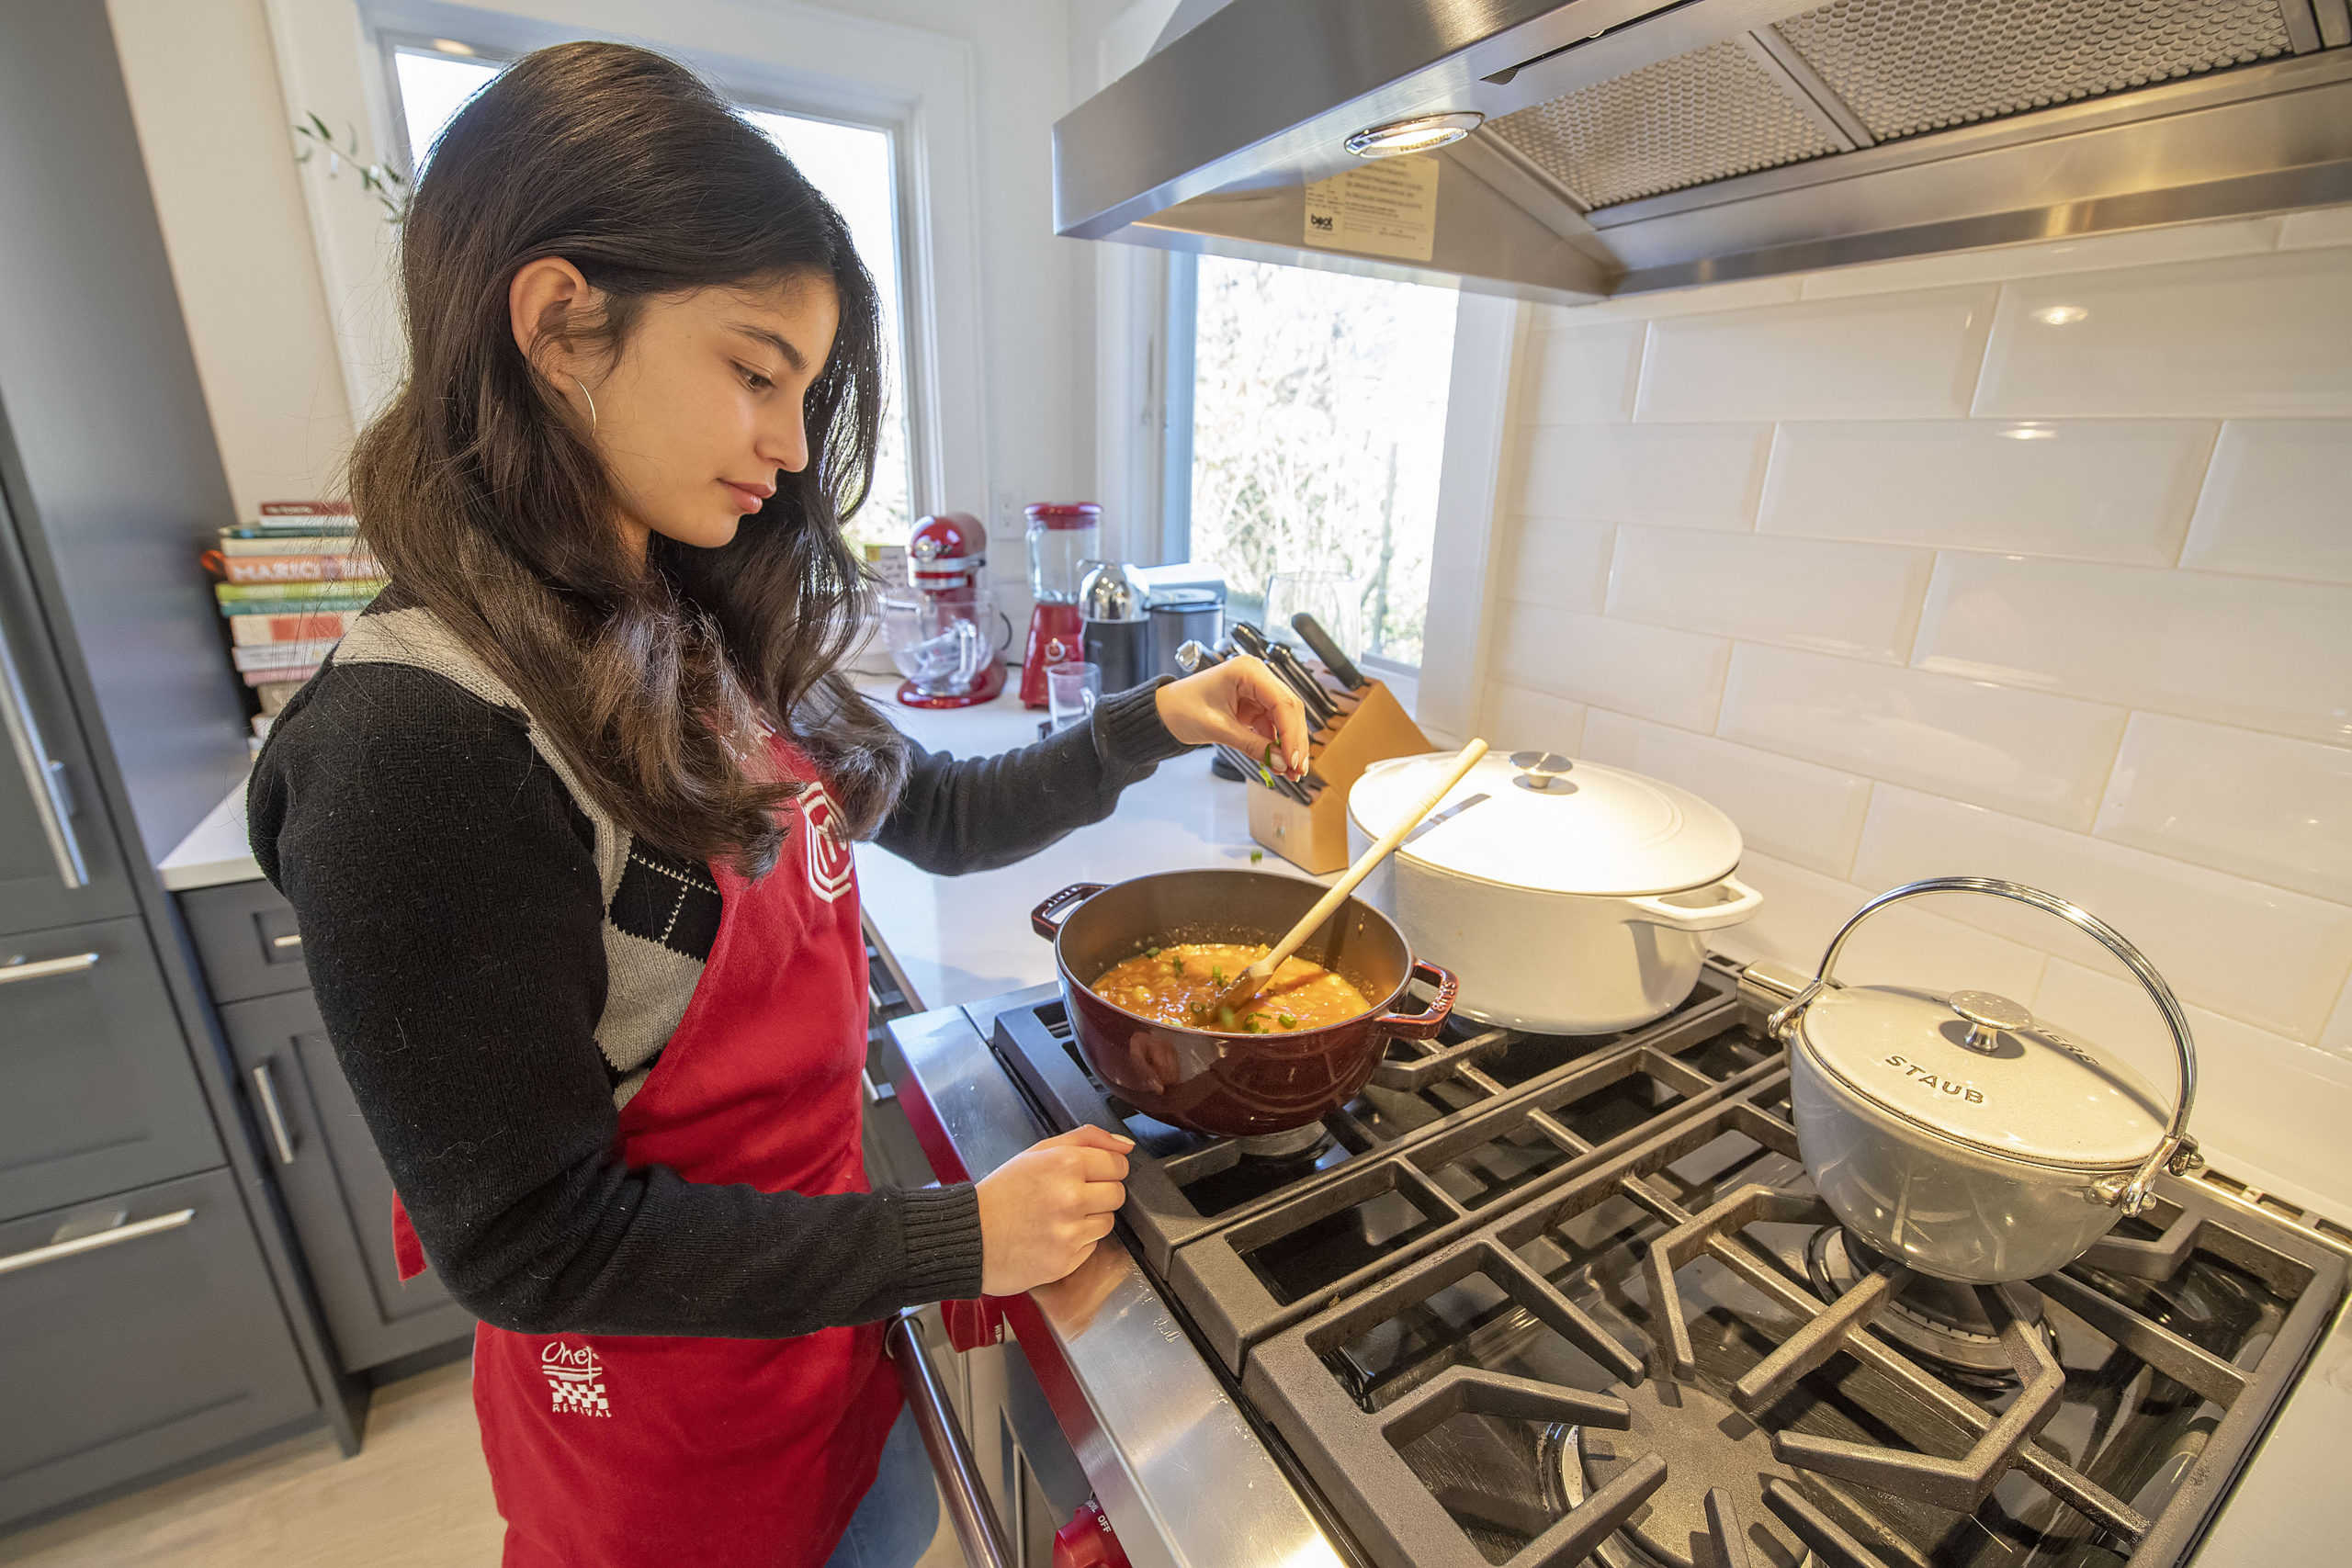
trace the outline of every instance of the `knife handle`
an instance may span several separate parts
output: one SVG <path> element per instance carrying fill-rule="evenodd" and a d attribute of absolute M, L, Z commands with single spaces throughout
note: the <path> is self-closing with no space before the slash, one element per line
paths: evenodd
<path fill-rule="evenodd" d="M 1289 686 L 1301 699 L 1314 729 L 1322 730 L 1338 714 L 1338 705 L 1287 649 L 1270 641 L 1257 626 L 1239 621 L 1230 628 L 1237 645 L 1245 652 L 1265 663 L 1285 685 Z"/>
<path fill-rule="evenodd" d="M 1301 612 L 1292 617 L 1293 627 L 1335 678 L 1350 692 L 1361 690 L 1366 683 L 1366 678 L 1310 613 Z"/>

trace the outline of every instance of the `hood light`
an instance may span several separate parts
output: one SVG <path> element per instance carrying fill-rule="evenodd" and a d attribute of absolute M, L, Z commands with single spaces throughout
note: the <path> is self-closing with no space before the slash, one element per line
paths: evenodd
<path fill-rule="evenodd" d="M 2061 326 L 2085 320 L 2089 312 L 2080 306 L 2062 305 L 2049 308 L 2034 313 L 2038 320 L 2053 326 Z"/>
<path fill-rule="evenodd" d="M 1345 150 L 1361 158 L 1374 159 L 1430 151 L 1460 141 L 1483 125 L 1484 114 L 1465 111 L 1424 116 L 1363 130 L 1346 139 Z"/>

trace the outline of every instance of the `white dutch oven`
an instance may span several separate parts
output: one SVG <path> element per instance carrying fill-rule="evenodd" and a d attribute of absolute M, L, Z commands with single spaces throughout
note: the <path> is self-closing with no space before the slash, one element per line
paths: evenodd
<path fill-rule="evenodd" d="M 2098 918 L 2045 891 L 1998 879 L 1944 876 L 1899 886 L 1865 905 L 1836 933 L 1815 979 L 1770 1018 L 1770 1032 L 1788 1043 L 1793 1122 L 1806 1169 L 1844 1224 L 1885 1258 L 1941 1279 L 1983 1285 L 2041 1277 L 2071 1263 L 2125 1216 L 2142 1213 L 2159 1172 L 2187 1173 L 2199 1159 L 2186 1128 L 2196 1093 L 2196 1062 L 2188 1020 L 2167 984 L 2140 952 Z M 1996 993 L 1838 986 L 1832 972 L 1849 935 L 1867 917 L 1891 904 L 1929 893 L 1968 893 L 2008 898 L 2069 921 L 2105 945 L 2148 991 L 2173 1038 L 2178 1075 L 2171 1108 L 2133 1073 Z"/>
<path fill-rule="evenodd" d="M 1603 1033 L 1640 1025 L 1668 1012 L 1693 989 L 1706 951 L 1704 933 L 1745 921 L 1763 900 L 1733 875 L 1744 847 L 1737 829 L 1721 811 L 1682 789 L 1620 770 L 1538 751 L 1484 758 L 1358 892 L 1400 926 L 1416 953 L 1457 973 L 1462 991 L 1455 1011 L 1486 1022 L 1548 1033 Z M 1349 795 L 1351 855 L 1361 852 L 1438 782 L 1452 755 L 1392 759 L 1364 771 Z"/>

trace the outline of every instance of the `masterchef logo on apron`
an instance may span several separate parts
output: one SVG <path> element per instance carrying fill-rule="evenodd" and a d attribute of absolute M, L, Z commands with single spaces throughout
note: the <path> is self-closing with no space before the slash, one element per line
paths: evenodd
<path fill-rule="evenodd" d="M 822 783 L 810 783 L 797 798 L 804 830 L 808 884 L 818 897 L 830 904 L 853 886 L 854 867 L 852 849 L 838 825 L 836 808 Z"/>
<path fill-rule="evenodd" d="M 571 1413 L 609 1417 L 612 1414 L 604 1381 L 604 1369 L 591 1346 L 569 1346 L 559 1340 L 548 1342 L 540 1352 L 541 1370 L 550 1388 L 554 1414 Z"/>

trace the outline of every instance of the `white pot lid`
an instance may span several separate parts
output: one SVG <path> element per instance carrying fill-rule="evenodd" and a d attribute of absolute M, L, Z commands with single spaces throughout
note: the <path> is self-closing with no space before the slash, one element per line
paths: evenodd
<path fill-rule="evenodd" d="M 2113 1171 L 2137 1167 L 2154 1149 L 2169 1124 L 2169 1103 L 2130 1069 L 2033 1018 L 2029 1009 L 1994 993 L 1965 991 L 1948 997 L 1911 988 L 1832 986 L 1813 1001 L 1801 1018 L 1802 1044 L 1825 1068 L 1850 1088 L 1905 1119 L 1956 1142 L 2041 1165 Z"/>
<path fill-rule="evenodd" d="M 1396 858 L 1446 873 L 1510 886 L 1575 895 L 1622 897 L 1679 892 L 1716 882 L 1736 869 L 1744 848 L 1738 829 L 1722 811 L 1686 791 L 1638 774 L 1547 753 L 1487 754 L 1447 794 L 1429 820 L 1396 852 Z M 1376 838 L 1419 802 L 1453 763 L 1453 752 L 1386 761 L 1364 770 L 1347 799 L 1351 818 L 1368 837 Z"/>

